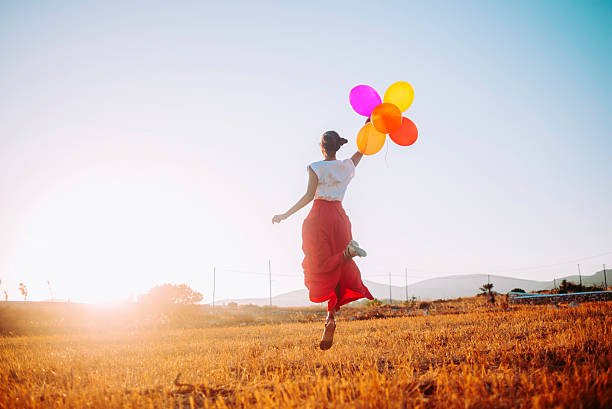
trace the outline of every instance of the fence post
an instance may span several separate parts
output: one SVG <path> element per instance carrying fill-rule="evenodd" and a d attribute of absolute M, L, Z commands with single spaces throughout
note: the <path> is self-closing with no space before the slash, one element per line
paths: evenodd
<path fill-rule="evenodd" d="M 391 306 L 392 302 L 391 285 L 391 272 L 389 272 L 389 303 Z"/>
<path fill-rule="evenodd" d="M 407 267 L 405 270 L 405 292 L 406 302 L 408 302 L 408 294 L 407 285 L 408 287 L 407 278 Z"/>
<path fill-rule="evenodd" d="M 608 286 L 607 284 L 606 267 L 605 263 L 604 265 L 603 263 L 604 280 L 604 283 L 606 290 Z"/>

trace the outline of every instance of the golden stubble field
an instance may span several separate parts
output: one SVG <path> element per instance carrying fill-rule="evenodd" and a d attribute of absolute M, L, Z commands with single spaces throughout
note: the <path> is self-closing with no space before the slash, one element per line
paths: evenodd
<path fill-rule="evenodd" d="M 331 350 L 324 352 L 317 349 L 322 323 L 291 323 L 274 325 L 180 330 L 90 331 L 79 334 L 0 338 L 0 408 L 132 408 L 248 407 L 319 408 L 420 408 L 612 408 L 612 369 L 611 303 L 593 303 L 572 307 L 523 307 L 513 310 L 352 321 L 339 320 L 336 341 Z M 174 384 L 178 372 L 181 380 Z"/>

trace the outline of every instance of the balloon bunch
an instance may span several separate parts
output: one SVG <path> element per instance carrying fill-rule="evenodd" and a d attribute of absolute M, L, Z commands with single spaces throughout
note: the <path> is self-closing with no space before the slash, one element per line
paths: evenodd
<path fill-rule="evenodd" d="M 358 85 L 350 91 L 349 100 L 352 107 L 358 114 L 371 118 L 371 121 L 362 127 L 357 136 L 357 145 L 360 152 L 366 155 L 372 155 L 378 152 L 384 145 L 386 138 L 386 133 L 396 143 L 401 146 L 410 146 L 417 140 L 418 132 L 415 124 L 408 118 L 402 117 L 402 113 L 411 106 L 414 98 L 414 90 L 409 83 L 401 81 L 393 84 L 387 89 L 382 100 L 375 89 L 367 85 Z"/>

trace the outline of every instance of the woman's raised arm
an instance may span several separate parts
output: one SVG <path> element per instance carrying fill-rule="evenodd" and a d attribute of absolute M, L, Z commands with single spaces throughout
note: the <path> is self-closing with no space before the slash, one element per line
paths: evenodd
<path fill-rule="evenodd" d="M 318 178 L 312 168 L 308 167 L 309 180 L 306 193 L 302 196 L 294 206 L 285 213 L 273 216 L 272 223 L 279 223 L 295 213 L 311 202 L 314 198 L 318 182 Z"/>
<path fill-rule="evenodd" d="M 352 155 L 351 159 L 353 162 L 355 166 L 357 166 L 362 158 L 363 156 L 363 154 L 361 152 L 357 151 Z"/>
<path fill-rule="evenodd" d="M 351 159 L 356 167 L 357 166 L 362 158 L 363 156 L 364 155 L 360 152 L 358 151 L 353 154 L 351 158 Z M 369 123 L 370 121 L 370 117 L 368 117 L 365 122 L 365 124 Z"/>

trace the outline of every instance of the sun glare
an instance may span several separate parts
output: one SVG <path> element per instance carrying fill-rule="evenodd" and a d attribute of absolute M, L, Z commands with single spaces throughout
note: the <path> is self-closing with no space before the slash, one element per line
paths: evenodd
<path fill-rule="evenodd" d="M 54 298 L 59 299 L 96 303 L 109 302 L 131 299 L 154 284 L 159 274 L 161 280 L 168 280 L 185 262 L 186 253 L 206 239 L 198 232 L 203 230 L 202 208 L 197 208 L 175 188 L 162 185 L 154 186 L 128 181 L 99 179 L 48 190 L 38 202 L 32 204 L 19 235 L 15 263 L 31 283 L 40 283 L 32 286 L 32 299 L 41 291 L 40 298 L 49 298 L 46 282 L 50 278 Z"/>

